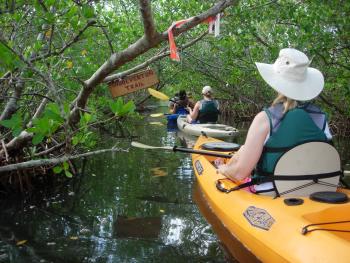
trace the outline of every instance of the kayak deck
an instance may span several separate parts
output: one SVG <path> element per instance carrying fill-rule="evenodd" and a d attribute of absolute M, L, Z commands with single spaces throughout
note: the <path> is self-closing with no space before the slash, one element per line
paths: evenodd
<path fill-rule="evenodd" d="M 211 163 L 216 157 L 193 154 L 192 157 L 194 170 L 201 189 L 210 207 L 232 235 L 237 239 L 260 260 L 264 262 L 348 262 L 348 253 L 350 236 L 350 232 L 335 232 L 338 230 L 350 230 L 350 223 L 320 225 L 313 228 L 328 228 L 336 231 L 330 231 L 318 230 L 302 234 L 303 228 L 310 224 L 344 221 L 350 221 L 350 204 L 329 204 L 312 201 L 308 198 L 303 198 L 303 204 L 298 206 L 286 206 L 283 197 L 277 198 L 252 194 L 244 189 L 226 194 L 217 190 L 215 184 L 218 179 L 224 179 L 222 175 L 216 173 L 216 169 Z M 194 148 L 200 150 L 200 145 L 209 141 L 218 141 L 215 139 L 202 136 L 197 141 Z"/>

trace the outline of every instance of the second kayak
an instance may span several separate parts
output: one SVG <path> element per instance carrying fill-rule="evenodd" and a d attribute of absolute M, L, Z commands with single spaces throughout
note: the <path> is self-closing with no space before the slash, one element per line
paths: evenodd
<path fill-rule="evenodd" d="M 238 133 L 237 129 L 231 126 L 223 124 L 191 124 L 186 121 L 186 116 L 184 115 L 180 115 L 177 119 L 177 125 L 179 130 L 185 133 L 190 135 L 199 136 L 204 134 L 211 137 L 218 138 L 231 138 L 235 137 Z"/>

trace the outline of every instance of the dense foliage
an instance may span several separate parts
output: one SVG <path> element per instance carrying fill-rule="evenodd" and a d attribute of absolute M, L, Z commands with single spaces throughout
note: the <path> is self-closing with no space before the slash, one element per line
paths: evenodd
<path fill-rule="evenodd" d="M 183 88 L 192 90 L 194 94 L 200 94 L 201 87 L 206 84 L 212 85 L 218 91 L 217 97 L 227 100 L 227 107 L 237 119 L 246 114 L 252 116 L 264 106 L 270 103 L 275 95 L 258 74 L 254 62 L 274 63 L 280 49 L 286 47 L 292 47 L 304 51 L 312 61 L 311 66 L 317 68 L 323 72 L 325 77 L 325 88 L 318 103 L 322 104 L 329 114 L 334 126 L 343 124 L 338 132 L 348 132 L 349 127 L 350 101 L 349 85 L 350 71 L 349 63 L 350 57 L 349 35 L 350 29 L 349 19 L 347 15 L 350 11 L 350 5 L 348 1 L 240 1 L 239 7 L 226 11 L 222 24 L 222 33 L 217 39 L 209 36 L 195 46 L 183 52 L 181 63 L 167 67 L 163 64 L 162 68 L 169 69 L 162 74 L 168 76 L 174 71 L 178 72 L 177 81 L 172 86 L 173 91 Z"/>

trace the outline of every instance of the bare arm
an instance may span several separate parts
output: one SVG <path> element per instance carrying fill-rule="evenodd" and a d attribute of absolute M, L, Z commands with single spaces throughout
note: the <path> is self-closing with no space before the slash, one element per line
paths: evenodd
<path fill-rule="evenodd" d="M 193 109 L 193 110 L 189 107 L 187 107 L 188 112 L 189 110 L 188 119 L 187 117 L 188 121 L 188 122 L 192 122 L 192 121 L 197 119 L 199 112 L 200 104 L 199 100 L 195 105 Z"/>
<path fill-rule="evenodd" d="M 170 113 L 175 114 L 177 109 L 177 105 L 175 102 L 172 106 L 171 108 L 170 106 Z"/>
<path fill-rule="evenodd" d="M 270 131 L 269 122 L 268 118 L 265 112 L 259 112 L 254 119 L 249 129 L 244 146 L 232 157 L 226 165 L 222 165 L 218 167 L 218 172 L 235 181 L 241 181 L 250 176 L 251 172 L 255 167 L 261 155 L 266 137 Z"/>

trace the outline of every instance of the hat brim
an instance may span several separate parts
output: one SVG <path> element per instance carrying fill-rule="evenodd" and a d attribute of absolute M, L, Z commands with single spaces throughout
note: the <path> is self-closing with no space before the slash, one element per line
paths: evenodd
<path fill-rule="evenodd" d="M 314 68 L 307 68 L 306 77 L 303 81 L 287 79 L 280 75 L 276 73 L 272 64 L 260 63 L 256 62 L 257 69 L 262 77 L 273 89 L 289 98 L 299 101 L 305 101 L 310 100 L 316 97 L 320 94 L 323 89 L 324 83 L 324 79 L 322 73 L 318 70 Z"/>

